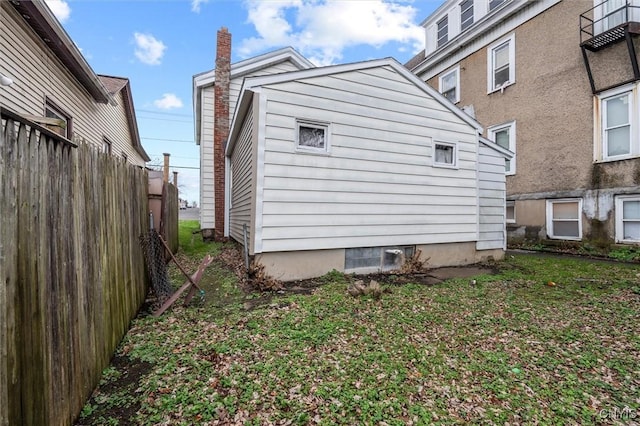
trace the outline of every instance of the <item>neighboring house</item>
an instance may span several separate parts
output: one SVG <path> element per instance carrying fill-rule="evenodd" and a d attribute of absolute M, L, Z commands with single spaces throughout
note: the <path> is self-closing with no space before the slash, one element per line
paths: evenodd
<path fill-rule="evenodd" d="M 16 2 L 10 1 L 0 1 L 0 46 L 0 74 L 14 80 L 11 85 L 0 87 L 0 106 L 6 108 L 48 127 L 60 135 L 77 143 L 89 143 L 114 155 L 121 156 L 137 166 L 144 166 L 149 159 L 140 142 L 129 82 L 123 78 L 96 75 L 88 64 L 75 44 L 42 0 Z"/>
<path fill-rule="evenodd" d="M 410 70 L 487 127 L 485 136 L 515 153 L 515 157 L 506 164 L 509 236 L 513 241 L 546 239 L 573 240 L 607 245 L 614 242 L 640 244 L 640 74 L 637 61 L 640 1 L 610 0 L 592 2 L 561 0 L 448 0 L 423 22 L 426 34 L 426 49 L 406 64 Z"/>
<path fill-rule="evenodd" d="M 225 234 L 240 242 L 247 241 L 245 249 L 274 279 L 289 280 L 318 276 L 333 270 L 360 273 L 399 268 L 406 258 L 419 250 L 430 266 L 458 265 L 503 258 L 505 243 L 505 159 L 511 158 L 511 153 L 480 136 L 480 125 L 392 58 L 372 61 L 245 78 L 234 114 L 226 149 Z"/>
<path fill-rule="evenodd" d="M 223 223 L 223 199 L 218 200 L 220 205 L 216 217 L 216 208 L 214 174 L 214 128 L 216 124 L 214 118 L 214 97 L 216 78 L 216 69 L 195 75 L 193 79 L 193 94 L 195 125 L 195 141 L 200 147 L 200 224 L 204 237 L 208 239 L 213 237 L 213 231 L 216 227 L 216 222 Z M 312 68 L 313 64 L 293 49 L 288 47 L 235 63 L 230 65 L 229 90 L 227 94 L 228 100 L 228 120 L 224 127 L 228 130 L 228 125 L 233 115 L 242 82 L 245 77 L 280 73 L 290 71 Z M 218 32 L 218 45 L 216 63 L 217 69 L 221 57 L 228 62 L 230 58 L 231 46 L 231 36 L 225 28 Z M 218 226 L 218 237 L 222 237 L 223 226 Z M 219 135 L 222 139 L 226 139 L 226 135 Z M 223 186 L 222 181 L 219 186 Z"/>

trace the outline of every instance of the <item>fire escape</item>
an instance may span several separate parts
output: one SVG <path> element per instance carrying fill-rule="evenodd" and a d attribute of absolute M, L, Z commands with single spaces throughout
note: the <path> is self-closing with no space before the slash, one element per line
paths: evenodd
<path fill-rule="evenodd" d="M 640 34 L 640 6 L 634 4 L 637 0 L 605 0 L 584 13 L 580 15 L 580 45 L 584 62 L 593 94 L 618 86 L 640 80 L 640 71 L 633 36 Z M 588 55 L 587 51 L 595 53 L 614 46 L 625 41 L 631 65 L 633 76 L 601 88 L 596 86 L 590 56 L 592 61 L 596 59 L 597 55 Z"/>

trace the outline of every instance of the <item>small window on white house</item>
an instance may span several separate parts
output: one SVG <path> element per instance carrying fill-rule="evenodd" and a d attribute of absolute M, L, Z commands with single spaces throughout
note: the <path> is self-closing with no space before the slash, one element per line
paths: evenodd
<path fill-rule="evenodd" d="M 511 34 L 508 38 L 501 40 L 488 48 L 488 56 L 487 60 L 488 72 L 488 93 L 491 93 L 511 84 L 515 83 L 515 35 Z"/>
<path fill-rule="evenodd" d="M 105 137 L 103 137 L 102 150 L 103 153 L 111 154 L 112 150 L 112 144 L 110 140 Z"/>
<path fill-rule="evenodd" d="M 457 66 L 443 74 L 439 78 L 439 82 L 440 92 L 448 99 L 452 102 L 456 103 L 460 101 L 460 68 L 461 67 Z"/>
<path fill-rule="evenodd" d="M 506 204 L 506 222 L 509 223 L 514 223 L 516 222 L 515 209 L 515 202 L 513 201 L 507 201 Z"/>
<path fill-rule="evenodd" d="M 121 152 L 122 159 L 126 162 L 127 160 L 128 162 L 128 156 L 125 152 Z"/>
<path fill-rule="evenodd" d="M 437 47 L 443 46 L 448 40 L 448 16 L 444 16 L 441 20 L 437 22 Z"/>
<path fill-rule="evenodd" d="M 598 98 L 600 104 L 600 108 L 595 110 L 600 112 L 601 116 L 594 118 L 600 121 L 601 131 L 600 137 L 602 154 L 601 159 L 605 160 L 615 160 L 627 158 L 631 156 L 640 154 L 638 139 L 636 133 L 637 119 L 634 119 L 633 106 L 634 100 L 633 91 L 627 86 L 621 91 L 619 90 L 606 92 Z"/>
<path fill-rule="evenodd" d="M 488 128 L 488 138 L 500 146 L 511 151 L 515 154 L 516 152 L 516 121 L 511 121 L 513 122 L 506 123 Z M 514 175 L 516 172 L 516 157 L 515 156 L 511 159 L 505 160 L 505 167 L 506 175 Z"/>
<path fill-rule="evenodd" d="M 621 196 L 616 197 L 615 201 L 616 237 L 616 241 L 622 243 L 640 243 L 640 194 L 635 195 Z"/>
<path fill-rule="evenodd" d="M 558 200 L 547 200 L 547 233 L 549 238 L 569 240 L 580 240 L 582 236 L 582 225 L 581 221 L 582 203 L 582 199 L 562 199 Z"/>
<path fill-rule="evenodd" d="M 317 123 L 302 121 L 298 121 L 297 124 L 296 144 L 297 148 L 302 151 L 319 152 L 328 152 L 329 146 L 329 128 L 328 124 L 322 123 Z"/>
<path fill-rule="evenodd" d="M 457 146 L 455 143 L 439 142 L 434 142 L 434 150 L 433 165 L 439 167 L 448 167 L 453 168 L 457 167 Z"/>
<path fill-rule="evenodd" d="M 473 24 L 474 20 L 474 0 L 465 0 L 460 3 L 461 15 L 461 31 L 465 30 Z"/>

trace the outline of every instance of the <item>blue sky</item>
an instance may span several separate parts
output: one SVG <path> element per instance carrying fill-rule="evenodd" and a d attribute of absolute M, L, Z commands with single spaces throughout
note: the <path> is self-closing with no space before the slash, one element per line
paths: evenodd
<path fill-rule="evenodd" d="M 232 34 L 232 63 L 237 61 L 286 46 L 292 46 L 317 65 L 337 64 L 391 56 L 403 63 L 424 47 L 424 34 L 419 25 L 443 0 L 348 0 L 336 1 L 314 0 L 139 0 L 135 1 L 121 0 L 45 0 L 70 36 L 79 47 L 96 73 L 130 78 L 142 144 L 152 159 L 151 164 L 161 164 L 163 152 L 171 153 L 171 165 L 178 167 L 180 196 L 191 202 L 199 200 L 199 149 L 194 140 L 192 97 L 192 75 L 213 69 L 217 29 L 226 26 Z"/>

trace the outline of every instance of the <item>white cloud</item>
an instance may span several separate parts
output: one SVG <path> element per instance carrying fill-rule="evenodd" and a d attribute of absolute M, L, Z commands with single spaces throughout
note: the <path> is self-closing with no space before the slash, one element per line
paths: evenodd
<path fill-rule="evenodd" d="M 151 34 L 144 34 L 135 32 L 134 36 L 136 47 L 135 52 L 135 56 L 142 62 L 149 65 L 159 65 L 167 47 L 162 41 L 158 40 Z"/>
<path fill-rule="evenodd" d="M 63 0 L 45 0 L 46 4 L 50 8 L 52 12 L 61 23 L 65 23 L 68 19 L 70 17 L 71 9 L 67 2 Z"/>
<path fill-rule="evenodd" d="M 192 0 L 191 3 L 191 10 L 196 13 L 199 13 L 201 9 L 201 5 L 209 2 L 209 0 Z"/>
<path fill-rule="evenodd" d="M 182 100 L 178 98 L 175 94 L 169 93 L 164 93 L 162 98 L 158 99 L 153 102 L 156 107 L 161 109 L 165 109 L 182 108 L 183 104 Z"/>
<path fill-rule="evenodd" d="M 424 31 L 420 26 L 413 23 L 418 10 L 412 6 L 392 1 L 378 0 L 344 1 L 316 0 L 294 0 L 270 1 L 250 0 L 246 3 L 248 10 L 248 20 L 256 29 L 259 36 L 243 40 L 239 49 L 241 55 L 246 57 L 268 48 L 290 45 L 297 49 L 318 65 L 329 65 L 341 60 L 343 49 L 360 45 L 380 47 L 391 41 L 410 46 L 414 51 L 424 47 Z"/>

